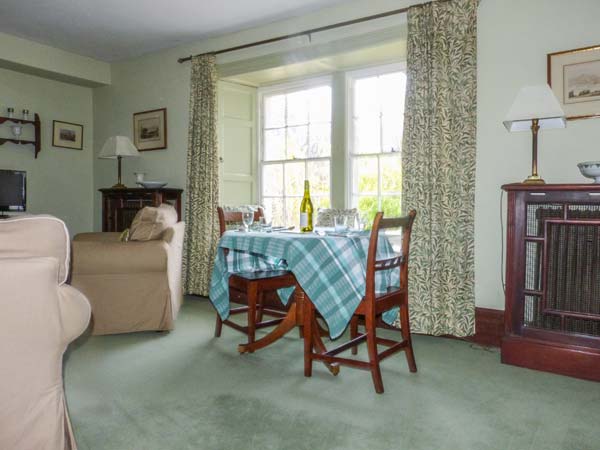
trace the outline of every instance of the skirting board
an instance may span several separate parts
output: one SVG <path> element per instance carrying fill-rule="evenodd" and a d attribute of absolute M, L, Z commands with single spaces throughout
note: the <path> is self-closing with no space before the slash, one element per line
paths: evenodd
<path fill-rule="evenodd" d="M 500 310 L 476 307 L 475 314 L 476 335 L 466 338 L 466 339 L 479 345 L 486 346 L 500 347 L 502 344 L 502 339 L 504 335 L 504 310 Z"/>

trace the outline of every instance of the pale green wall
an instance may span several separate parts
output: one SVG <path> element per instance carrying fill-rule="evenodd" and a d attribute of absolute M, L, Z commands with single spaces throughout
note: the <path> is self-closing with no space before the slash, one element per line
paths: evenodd
<path fill-rule="evenodd" d="M 531 166 L 531 135 L 527 133 L 507 133 L 502 122 L 519 88 L 525 85 L 546 83 L 546 53 L 600 44 L 600 29 L 597 24 L 600 13 L 600 2 L 593 0 L 566 1 L 562 0 L 482 0 L 479 9 L 478 34 L 478 117 L 475 250 L 476 254 L 476 297 L 478 306 L 503 309 L 504 297 L 500 280 L 501 267 L 500 186 L 505 183 L 522 181 L 528 174 Z M 580 175 L 575 163 L 590 160 L 600 160 L 600 119 L 590 120 L 570 121 L 566 130 L 549 130 L 540 132 L 540 173 L 548 183 L 585 183 L 589 181 Z"/>
<path fill-rule="evenodd" d="M 36 160 L 32 146 L 20 146 L 10 143 L 0 146 L 0 169 L 15 169 L 27 171 L 27 207 L 29 213 L 48 213 L 64 219 L 71 234 L 92 230 L 93 223 L 92 186 L 92 138 L 93 134 L 92 89 L 45 79 L 0 68 L 0 115 L 6 115 L 6 106 L 13 106 L 18 115 L 25 108 L 40 115 L 42 148 Z M 60 120 L 77 123 L 84 125 L 83 144 L 83 151 L 52 147 L 52 120 Z M 0 136 L 11 136 L 9 124 L 0 124 Z M 23 139 L 33 138 L 32 127 L 27 125 Z"/>
<path fill-rule="evenodd" d="M 476 302 L 478 306 L 503 309 L 504 301 L 500 280 L 501 239 L 500 224 L 500 186 L 504 183 L 518 181 L 526 176 L 530 165 L 529 136 L 525 134 L 508 134 L 502 125 L 502 121 L 518 89 L 523 85 L 544 83 L 546 79 L 546 53 L 600 43 L 597 19 L 600 15 L 600 3 L 595 0 L 579 0 L 575 2 L 560 0 L 482 0 L 479 8 L 478 53 L 478 123 L 475 250 L 476 254 Z M 161 107 L 169 108 L 169 150 L 145 153 L 138 161 L 125 161 L 125 182 L 132 185 L 134 170 L 148 171 L 150 177 L 164 179 L 174 186 L 185 186 L 189 82 L 189 64 L 180 65 L 175 61 L 180 56 L 226 47 L 405 6 L 414 2 L 407 0 L 378 0 L 367 2 L 361 1 L 347 2 L 326 11 L 169 50 L 112 66 L 112 86 L 94 89 L 95 149 L 97 153 L 107 136 L 118 134 L 131 135 L 132 112 Z M 550 182 L 586 182 L 579 175 L 575 164 L 579 161 L 600 158 L 598 139 L 600 135 L 600 120 L 570 122 L 567 130 L 542 132 L 540 140 L 541 152 L 540 173 Z M 94 160 L 95 188 L 113 185 L 116 169 L 113 162 Z M 242 55 L 251 57 L 274 51 L 270 45 Z M 100 224 L 100 203 L 97 195 L 95 199 L 95 226 Z M 239 54 L 225 56 L 220 62 L 229 62 L 241 58 Z M 340 205 L 339 192 L 341 188 L 334 186 L 334 204 Z M 342 170 L 339 161 L 334 158 L 334 173 Z M 334 134 L 345 132 L 338 128 Z M 313 39 L 325 39 L 316 35 Z"/>

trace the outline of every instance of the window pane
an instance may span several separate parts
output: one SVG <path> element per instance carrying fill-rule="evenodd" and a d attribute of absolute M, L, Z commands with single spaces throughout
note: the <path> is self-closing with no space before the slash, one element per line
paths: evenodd
<path fill-rule="evenodd" d="M 331 122 L 331 86 L 324 86 L 308 90 L 309 98 L 309 118 L 311 123 L 322 122 Z"/>
<path fill-rule="evenodd" d="M 384 115 L 382 119 L 382 151 L 386 153 L 395 152 L 401 151 L 403 131 L 403 117 L 400 115 L 393 115 Z"/>
<path fill-rule="evenodd" d="M 287 159 L 307 158 L 308 136 L 308 126 L 295 126 L 287 128 Z"/>
<path fill-rule="evenodd" d="M 281 226 L 285 224 L 284 207 L 284 202 L 283 198 L 272 198 L 264 197 L 262 202 L 265 209 L 265 213 L 267 220 L 270 218 L 274 226 Z"/>
<path fill-rule="evenodd" d="M 265 161 L 280 160 L 285 159 L 286 148 L 285 135 L 285 129 L 276 129 L 272 130 L 264 130 L 264 153 L 263 158 Z"/>
<path fill-rule="evenodd" d="M 361 216 L 365 221 L 368 228 L 370 228 L 374 219 L 375 215 L 379 211 L 378 204 L 378 200 L 376 196 L 368 196 L 363 197 L 357 197 L 355 200 L 355 204 Z"/>
<path fill-rule="evenodd" d="M 302 196 L 304 192 L 304 182 L 306 174 L 305 173 L 305 162 L 294 162 L 290 163 L 285 163 L 285 196 Z"/>
<path fill-rule="evenodd" d="M 272 164 L 263 166 L 262 179 L 262 190 L 263 196 L 283 196 L 284 192 L 283 187 L 284 180 L 283 175 L 283 164 Z"/>
<path fill-rule="evenodd" d="M 353 162 L 353 193 L 360 194 L 364 194 L 368 193 L 377 195 L 378 187 L 378 164 L 377 157 L 362 157 L 360 158 L 355 158 Z"/>
<path fill-rule="evenodd" d="M 287 94 L 287 126 L 300 125 L 304 125 L 308 123 L 308 97 L 309 99 L 308 91 L 305 90 Z"/>
<path fill-rule="evenodd" d="M 286 201 L 286 214 L 285 221 L 284 225 L 289 226 L 299 226 L 299 222 L 300 206 L 302 198 L 295 197 L 291 198 L 286 198 L 285 203 Z"/>
<path fill-rule="evenodd" d="M 393 196 L 387 197 L 383 196 L 381 200 L 381 209 L 386 217 L 398 217 L 402 215 L 401 208 L 401 200 L 400 196 Z"/>
<path fill-rule="evenodd" d="M 325 124 L 311 124 L 309 130 L 309 138 L 308 157 L 312 158 L 319 157 L 327 157 L 331 155 L 331 126 L 329 122 Z"/>
<path fill-rule="evenodd" d="M 402 115 L 404 111 L 404 104 L 406 85 L 406 78 L 405 74 L 401 72 L 387 74 L 380 77 L 380 90 L 385 93 L 381 100 L 382 104 L 381 108 L 383 115 Z"/>
<path fill-rule="evenodd" d="M 381 188 L 383 193 L 388 192 L 401 192 L 402 188 L 402 179 L 401 158 L 399 154 L 387 157 L 381 157 Z"/>
<path fill-rule="evenodd" d="M 369 77 L 356 80 L 354 84 L 354 117 L 378 117 L 380 113 L 380 107 L 378 83 L 378 77 Z"/>
<path fill-rule="evenodd" d="M 330 188 L 330 160 L 323 160 L 321 161 L 311 161 L 307 163 L 307 176 L 310 182 L 310 189 L 311 197 L 316 196 L 325 195 L 329 196 Z"/>
<path fill-rule="evenodd" d="M 380 122 L 379 118 L 368 118 L 356 119 L 354 121 L 354 143 L 353 152 L 357 154 L 368 154 L 379 153 L 381 150 L 380 133 Z"/>
<path fill-rule="evenodd" d="M 285 95 L 275 95 L 271 96 L 265 97 L 264 102 L 264 112 L 265 128 L 276 128 L 285 126 Z"/>
<path fill-rule="evenodd" d="M 329 196 L 311 196 L 311 198 L 313 205 L 313 225 L 316 220 L 317 215 L 316 214 L 318 209 L 321 208 L 330 208 L 330 200 Z"/>

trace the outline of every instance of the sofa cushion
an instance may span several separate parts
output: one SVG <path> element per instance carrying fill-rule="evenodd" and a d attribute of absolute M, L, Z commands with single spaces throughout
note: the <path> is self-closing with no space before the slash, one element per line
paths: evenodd
<path fill-rule="evenodd" d="M 59 284 L 65 283 L 69 274 L 70 258 L 70 238 L 66 227 L 63 221 L 55 217 L 47 215 L 20 215 L 6 219 L 0 220 L 0 258 L 52 257 L 57 258 L 59 267 L 57 280 Z"/>
<path fill-rule="evenodd" d="M 166 204 L 162 204 L 158 207 L 146 207 L 138 211 L 130 227 L 129 241 L 143 241 L 154 240 L 162 238 L 164 231 L 176 224 L 178 219 L 176 210 L 173 206 Z"/>

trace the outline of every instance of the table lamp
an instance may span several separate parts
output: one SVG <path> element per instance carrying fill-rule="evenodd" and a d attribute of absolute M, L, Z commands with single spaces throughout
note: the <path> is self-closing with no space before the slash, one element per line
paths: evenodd
<path fill-rule="evenodd" d="M 538 131 L 541 129 L 566 128 L 566 120 L 565 115 L 557 99 L 549 86 L 545 85 L 528 86 L 521 88 L 514 101 L 510 109 L 506 118 L 503 122 L 508 131 L 532 131 L 532 174 L 525 179 L 522 183 L 531 184 L 545 184 L 545 181 L 538 175 L 537 160 L 537 151 Z"/>
<path fill-rule="evenodd" d="M 118 183 L 111 187 L 120 189 L 127 187 L 122 183 L 121 172 L 121 159 L 124 157 L 138 157 L 141 155 L 128 137 L 122 136 L 114 136 L 107 139 L 103 146 L 98 158 L 105 159 L 118 159 Z"/>

